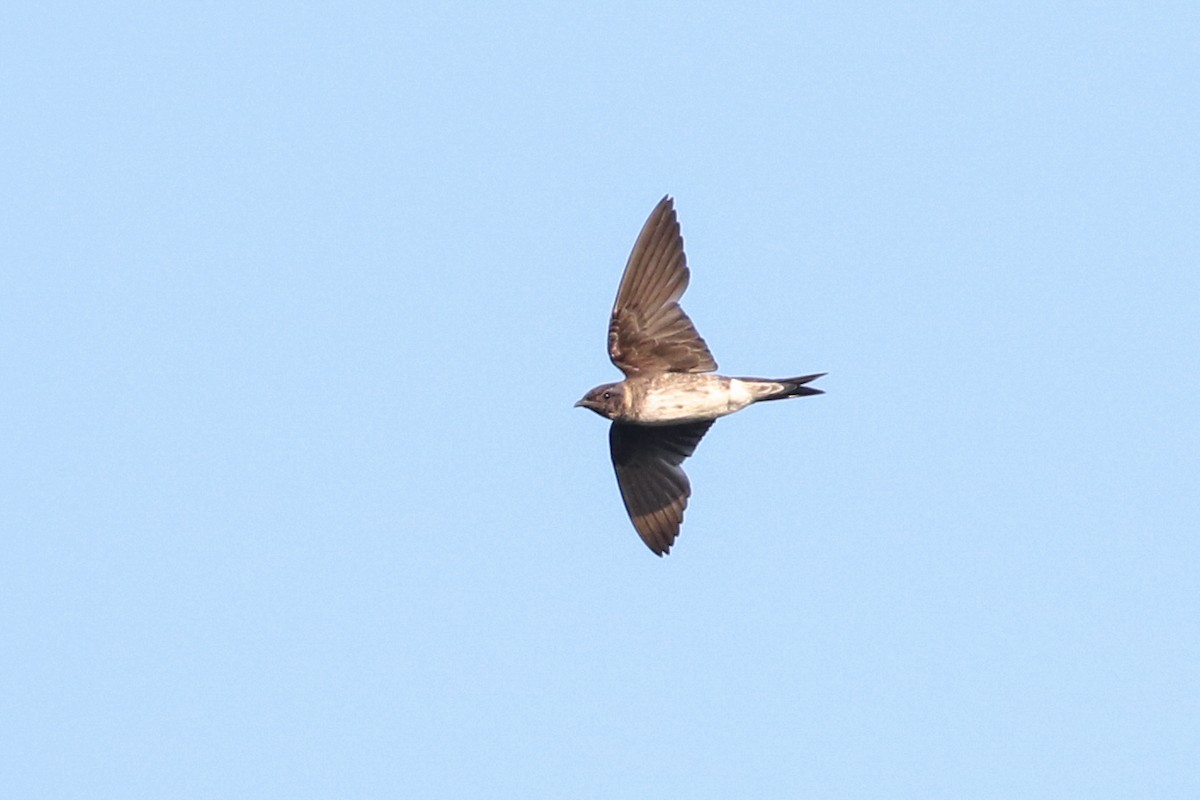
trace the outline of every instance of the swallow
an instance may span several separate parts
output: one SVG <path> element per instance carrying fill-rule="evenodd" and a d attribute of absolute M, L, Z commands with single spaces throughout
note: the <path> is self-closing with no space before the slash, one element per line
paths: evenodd
<path fill-rule="evenodd" d="M 595 387 L 576 403 L 612 421 L 609 434 L 611 457 L 625 508 L 642 541 L 658 556 L 666 555 L 676 540 L 691 491 L 689 480 L 681 467 L 716 419 L 758 402 L 822 394 L 821 390 L 806 385 L 826 373 L 779 379 L 732 377 L 714 374 L 718 367 L 707 345 L 679 304 L 689 282 L 684 245 L 671 196 L 666 196 L 654 208 L 638 236 L 619 285 L 608 328 L 608 350 L 611 361 L 626 375 L 624 380 Z"/>

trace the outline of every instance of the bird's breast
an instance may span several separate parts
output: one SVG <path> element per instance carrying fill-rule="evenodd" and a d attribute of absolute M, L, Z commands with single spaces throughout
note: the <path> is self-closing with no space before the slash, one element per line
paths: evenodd
<path fill-rule="evenodd" d="M 714 375 L 670 375 L 660 377 L 637 388 L 641 390 L 634 392 L 627 413 L 629 421 L 647 425 L 666 425 L 714 419 L 734 412 L 753 402 L 753 398 L 741 381 Z"/>

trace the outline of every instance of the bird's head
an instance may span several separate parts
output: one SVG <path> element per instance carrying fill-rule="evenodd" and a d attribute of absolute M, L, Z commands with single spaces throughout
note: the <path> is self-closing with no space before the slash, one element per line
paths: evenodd
<path fill-rule="evenodd" d="M 575 406 L 587 408 L 604 417 L 611 419 L 617 418 L 623 409 L 624 399 L 624 387 L 619 383 L 600 385 L 588 392 Z"/>

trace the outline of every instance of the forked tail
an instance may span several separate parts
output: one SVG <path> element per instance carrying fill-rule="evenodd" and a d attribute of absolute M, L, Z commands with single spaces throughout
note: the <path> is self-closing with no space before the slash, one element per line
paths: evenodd
<path fill-rule="evenodd" d="M 755 402 L 783 399 L 788 398 L 823 394 L 823 390 L 810 387 L 807 384 L 827 374 L 819 373 L 805 376 L 775 379 L 751 378 L 738 378 L 748 385 L 755 396 Z"/>

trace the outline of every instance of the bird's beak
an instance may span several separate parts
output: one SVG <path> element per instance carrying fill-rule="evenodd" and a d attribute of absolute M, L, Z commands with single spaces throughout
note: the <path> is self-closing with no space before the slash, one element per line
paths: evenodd
<path fill-rule="evenodd" d="M 573 407 L 583 407 L 585 404 L 585 399 L 581 399 L 575 403 Z"/>

